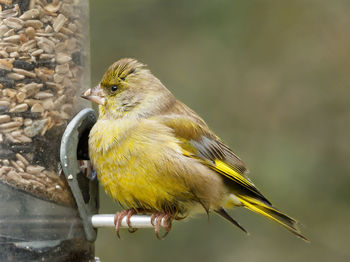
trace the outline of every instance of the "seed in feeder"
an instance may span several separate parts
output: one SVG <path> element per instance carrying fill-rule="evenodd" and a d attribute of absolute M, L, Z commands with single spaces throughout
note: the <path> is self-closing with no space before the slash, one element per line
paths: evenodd
<path fill-rule="evenodd" d="M 25 42 L 25 43 L 20 46 L 19 51 L 22 52 L 29 52 L 27 51 L 31 50 L 36 47 L 36 43 L 37 44 L 35 40 L 34 39 L 27 41 L 28 42 L 23 41 L 21 42 Z"/>
<path fill-rule="evenodd" d="M 25 33 L 29 39 L 33 39 L 35 36 L 36 32 L 34 28 L 32 27 L 28 27 L 25 29 Z"/>
<path fill-rule="evenodd" d="M 4 165 L 8 165 L 10 164 L 8 159 L 15 159 L 15 153 L 12 151 L 8 149 L 6 149 L 0 148 L 0 158 L 7 158 L 2 160 L 2 161 Z"/>
<path fill-rule="evenodd" d="M 31 174 L 38 174 L 46 168 L 43 167 L 38 165 L 36 166 L 30 165 L 26 167 L 26 172 L 30 173 Z"/>
<path fill-rule="evenodd" d="M 35 78 L 36 76 L 37 75 L 33 72 L 28 71 L 23 69 L 17 68 L 13 68 L 13 71 L 17 73 L 31 78 Z"/>
<path fill-rule="evenodd" d="M 1 12 L 0 15 L 1 18 L 6 18 L 12 16 L 17 16 L 19 11 L 18 5 L 17 4 L 13 7 L 15 8 L 8 9 Z M 13 4 L 12 3 L 12 0 L 1 0 L 4 4 L 9 5 Z"/>
<path fill-rule="evenodd" d="M 77 40 L 73 38 L 70 38 L 66 40 L 63 45 L 65 49 L 71 50 L 72 51 L 76 49 L 78 44 Z"/>
<path fill-rule="evenodd" d="M 32 119 L 28 118 L 27 117 L 24 121 L 24 125 L 27 126 L 28 126 L 32 125 L 33 121 Z"/>
<path fill-rule="evenodd" d="M 55 47 L 55 52 L 57 53 L 61 52 L 65 52 L 67 48 L 65 44 L 60 42 L 61 43 L 57 43 Z"/>
<path fill-rule="evenodd" d="M 68 72 L 69 72 L 69 65 L 67 62 L 66 64 L 58 65 L 56 66 L 55 71 L 56 73 L 60 74 L 64 74 Z"/>
<path fill-rule="evenodd" d="M 21 161 L 22 162 L 27 166 L 29 165 L 29 163 L 26 159 L 25 157 L 18 153 L 16 155 L 17 159 Z"/>
<path fill-rule="evenodd" d="M 58 97 L 54 103 L 54 108 L 58 108 L 62 106 L 61 105 L 65 102 L 67 98 L 66 95 L 60 95 L 62 96 Z"/>
<path fill-rule="evenodd" d="M 33 112 L 42 113 L 44 110 L 43 106 L 41 104 L 38 103 L 34 104 L 31 108 L 31 112 Z"/>
<path fill-rule="evenodd" d="M 50 98 L 43 100 L 42 106 L 43 106 L 45 110 L 52 110 L 54 108 L 54 104 L 52 99 Z"/>
<path fill-rule="evenodd" d="M 61 83 L 63 81 L 64 77 L 63 75 L 60 75 L 56 73 L 56 75 L 55 73 L 53 77 L 54 81 L 54 82 L 59 83 Z"/>
<path fill-rule="evenodd" d="M 20 17 L 23 21 L 24 20 L 34 19 L 38 17 L 40 13 L 38 9 L 31 9 L 27 11 L 23 13 Z"/>
<path fill-rule="evenodd" d="M 38 61 L 37 62 L 37 67 L 46 67 L 51 69 L 55 68 L 55 63 L 54 63 L 50 60 L 40 60 Z"/>
<path fill-rule="evenodd" d="M 10 162 L 7 160 L 3 160 L 3 164 L 6 166 L 2 166 L 0 169 L 0 177 L 1 177 L 5 175 L 10 171 L 12 170 L 12 168 L 7 166 L 8 165 L 5 165 L 4 161 Z"/>
<path fill-rule="evenodd" d="M 10 29 L 3 35 L 4 39 L 6 37 L 14 36 L 15 34 L 15 30 L 14 29 Z"/>
<path fill-rule="evenodd" d="M 69 29 L 65 27 L 62 27 L 60 30 L 60 32 L 64 34 L 65 35 L 69 35 L 67 36 L 72 35 L 75 33 Z"/>
<path fill-rule="evenodd" d="M 14 17 L 10 17 L 8 18 L 3 20 L 3 23 L 9 27 L 14 29 L 19 30 L 23 27 L 23 21 L 21 19 Z"/>
<path fill-rule="evenodd" d="M 4 50 L 0 50 L 0 55 L 5 58 L 8 58 L 9 57 L 8 53 Z"/>
<path fill-rule="evenodd" d="M 65 120 L 68 120 L 72 117 L 70 115 L 62 111 L 60 113 L 61 118 Z"/>
<path fill-rule="evenodd" d="M 40 90 L 41 87 L 42 86 L 36 83 L 32 82 L 32 83 L 27 84 L 20 89 L 22 91 L 26 93 L 27 95 L 27 97 L 29 97 L 35 94 Z"/>
<path fill-rule="evenodd" d="M 0 178 L 1 178 L 5 177 L 8 172 L 9 172 L 10 168 L 10 167 L 3 166 L 1 167 L 0 168 Z"/>
<path fill-rule="evenodd" d="M 24 130 L 24 134 L 29 137 L 33 137 L 39 134 L 43 129 L 47 123 L 49 121 L 46 119 L 42 119 L 44 120 L 39 120 L 33 121 L 33 123 L 32 125 L 25 128 Z"/>
<path fill-rule="evenodd" d="M 73 106 L 70 104 L 64 104 L 63 106 L 62 104 L 61 111 L 62 111 L 68 114 L 72 114 L 73 110 Z"/>
<path fill-rule="evenodd" d="M 5 88 L 13 88 L 14 84 L 14 80 L 13 79 L 0 77 L 0 82 L 3 86 Z"/>
<path fill-rule="evenodd" d="M 22 172 L 19 173 L 19 174 L 23 179 L 27 180 L 31 179 L 35 179 L 36 177 L 33 175 L 28 173 Z"/>
<path fill-rule="evenodd" d="M 49 74 L 45 72 L 46 70 L 35 68 L 35 70 L 34 70 L 37 76 L 40 80 L 44 82 L 51 81 L 52 79 L 52 75 Z"/>
<path fill-rule="evenodd" d="M 5 47 L 6 51 L 6 52 L 11 53 L 11 52 L 15 52 L 19 50 L 19 46 L 17 45 L 9 45 Z M 13 59 L 12 59 L 10 60 L 15 60 Z"/>
<path fill-rule="evenodd" d="M 5 33 L 9 30 L 7 26 L 3 24 L 3 25 L 0 26 L 0 37 L 3 37 Z"/>
<path fill-rule="evenodd" d="M 8 180 L 14 182 L 16 184 L 21 178 L 17 173 L 16 171 L 12 171 L 8 172 L 6 177 L 7 177 Z"/>
<path fill-rule="evenodd" d="M 22 92 L 18 92 L 16 95 L 17 101 L 18 103 L 22 103 L 26 97 L 26 94 Z"/>
<path fill-rule="evenodd" d="M 22 125 L 20 124 L 22 123 L 20 123 L 13 121 L 11 122 L 0 124 L 0 129 L 5 129 L 12 128 L 16 127 L 16 128 Z"/>
<path fill-rule="evenodd" d="M 9 112 L 24 112 L 28 110 L 28 105 L 24 103 L 16 105 L 13 109 L 12 107 Z"/>
<path fill-rule="evenodd" d="M 39 58 L 43 60 L 49 60 L 55 58 L 55 54 L 48 54 L 45 53 L 41 54 Z"/>
<path fill-rule="evenodd" d="M 10 162 L 12 165 L 13 166 L 19 171 L 22 172 L 24 172 L 24 169 L 19 165 L 18 165 L 16 161 L 12 160 L 10 160 Z"/>
<path fill-rule="evenodd" d="M 61 85 L 54 82 L 49 82 L 49 81 L 45 83 L 47 87 L 52 89 L 56 91 L 62 90 L 64 87 Z"/>
<path fill-rule="evenodd" d="M 59 14 L 55 20 L 54 19 L 53 28 L 55 32 L 61 31 L 60 30 L 64 24 L 68 19 L 62 14 Z"/>
<path fill-rule="evenodd" d="M 10 133 L 12 137 L 13 136 L 15 138 L 16 138 L 21 135 L 22 131 L 23 130 L 18 130 L 14 131 Z"/>
<path fill-rule="evenodd" d="M 70 62 L 73 59 L 68 55 L 63 53 L 59 53 L 57 54 L 56 55 L 56 61 L 60 64 L 62 64 Z"/>
<path fill-rule="evenodd" d="M 16 163 L 24 172 L 25 167 L 26 168 L 24 164 L 25 163 L 23 163 L 19 160 L 17 160 Z"/>
<path fill-rule="evenodd" d="M 2 160 L 2 161 L 5 166 L 9 166 L 10 164 L 9 160 L 7 159 L 6 159 Z M 6 156 L 9 158 L 11 158 L 11 155 L 7 153 L 6 152 Z M 10 151 L 10 152 L 14 153 L 11 151 Z"/>
<path fill-rule="evenodd" d="M 48 24 L 45 28 L 45 33 L 49 33 L 53 32 L 53 28 L 49 25 Z"/>
<path fill-rule="evenodd" d="M 48 53 L 52 53 L 54 50 L 54 43 L 53 43 L 49 40 L 45 38 L 40 37 L 42 38 L 37 42 L 38 47 L 44 50 L 44 52 Z M 48 42 L 49 41 L 51 42 Z"/>
<path fill-rule="evenodd" d="M 22 126 L 23 122 L 23 117 L 13 117 L 13 119 L 12 117 L 13 121 L 20 123 Z"/>
<path fill-rule="evenodd" d="M 61 5 L 62 4 L 56 3 L 51 3 L 47 5 L 43 8 L 47 11 L 51 13 L 56 13 L 59 9 Z"/>
<path fill-rule="evenodd" d="M 33 56 L 37 56 L 43 53 L 44 51 L 42 49 L 38 49 L 34 51 L 30 54 Z"/>
<path fill-rule="evenodd" d="M 41 21 L 37 20 L 26 20 L 24 23 L 25 26 L 28 27 L 32 27 L 36 29 L 39 29 L 43 27 L 43 23 Z"/>
<path fill-rule="evenodd" d="M 57 40 L 62 41 L 64 41 L 68 39 L 68 36 L 60 32 L 58 32 L 57 34 L 56 32 L 55 38 L 56 36 Z M 63 27 L 61 30 L 62 32 Z"/>
<path fill-rule="evenodd" d="M 15 60 L 13 63 L 13 67 L 16 68 L 23 69 L 28 71 L 32 71 L 35 67 L 34 65 L 25 61 L 19 60 Z"/>
<path fill-rule="evenodd" d="M 10 98 L 14 98 L 16 96 L 17 92 L 15 90 L 11 89 L 4 89 L 2 92 L 4 96 L 6 96 Z"/>
<path fill-rule="evenodd" d="M 10 57 L 14 58 L 19 57 L 19 53 L 17 52 L 12 52 L 11 54 L 10 52 Z"/>
<path fill-rule="evenodd" d="M 38 92 L 34 97 L 34 98 L 39 99 L 44 99 L 48 98 L 53 97 L 53 94 L 49 92 L 40 91 L 42 92 Z"/>
<path fill-rule="evenodd" d="M 17 139 L 18 140 L 23 143 L 32 143 L 32 139 L 24 135 L 23 135 L 16 137 Z"/>
<path fill-rule="evenodd" d="M 7 106 L 0 106 L 0 111 L 1 115 L 3 113 L 5 113 L 9 111 L 9 107 Z"/>
<path fill-rule="evenodd" d="M 73 53 L 72 54 L 72 59 L 75 64 L 80 65 L 81 65 L 81 58 L 80 53 L 81 52 L 77 51 Z"/>
<path fill-rule="evenodd" d="M 10 105 L 10 102 L 8 101 L 0 101 L 0 107 L 7 107 L 7 109 Z"/>
<path fill-rule="evenodd" d="M 2 123 L 9 122 L 11 119 L 9 115 L 0 115 L 0 123 Z"/>
<path fill-rule="evenodd" d="M 12 143 L 20 143 L 20 141 L 16 139 L 12 136 L 9 134 L 9 133 L 13 131 L 13 127 L 12 130 L 2 130 L 5 134 L 6 139 L 10 141 Z"/>
<path fill-rule="evenodd" d="M 39 105 L 41 101 L 40 100 L 32 99 L 28 98 L 30 99 L 26 99 L 23 101 L 29 105 L 29 106 L 33 106 L 34 104 L 39 103 Z"/>
<path fill-rule="evenodd" d="M 21 80 L 25 78 L 26 77 L 20 74 L 14 73 L 9 73 L 7 76 L 12 79 L 15 80 Z"/>
<path fill-rule="evenodd" d="M 13 43 L 17 43 L 21 41 L 21 36 L 19 35 L 13 35 L 11 36 L 10 36 L 3 38 L 4 41 Z"/>
<path fill-rule="evenodd" d="M 77 31 L 77 26 L 73 23 L 69 23 L 68 26 L 69 29 L 74 32 Z"/>
<path fill-rule="evenodd" d="M 0 68 L 3 69 L 11 71 L 13 67 L 13 63 L 11 62 L 9 61 L 11 60 L 5 59 L 0 59 Z"/>
<path fill-rule="evenodd" d="M 0 69 L 0 77 L 2 77 L 7 76 L 5 75 L 11 71 L 4 69 Z"/>

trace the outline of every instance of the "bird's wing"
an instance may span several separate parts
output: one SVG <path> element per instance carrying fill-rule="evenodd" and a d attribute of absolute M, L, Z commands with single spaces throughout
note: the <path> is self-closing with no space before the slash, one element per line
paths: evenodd
<path fill-rule="evenodd" d="M 230 180 L 232 186 L 243 193 L 259 199 L 268 204 L 270 203 L 258 190 L 245 174 L 247 173 L 247 169 L 241 159 L 237 156 L 216 136 L 212 133 L 208 127 L 195 119 L 181 115 L 165 115 L 161 116 L 157 116 L 156 120 L 161 123 L 172 129 L 175 135 L 178 139 L 183 150 L 183 154 L 189 157 L 198 159 L 203 164 L 207 166 L 211 169 L 222 175 Z"/>

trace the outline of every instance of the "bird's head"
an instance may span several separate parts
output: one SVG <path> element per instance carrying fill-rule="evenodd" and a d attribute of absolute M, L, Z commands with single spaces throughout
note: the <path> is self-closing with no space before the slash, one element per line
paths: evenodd
<path fill-rule="evenodd" d="M 117 61 L 108 68 L 103 77 L 99 85 L 86 91 L 82 96 L 82 97 L 100 105 L 100 113 L 115 118 L 119 118 L 123 117 L 127 114 L 132 115 L 149 112 L 152 107 L 156 106 L 150 102 L 162 94 L 168 94 L 168 91 L 157 78 L 153 76 L 151 72 L 147 69 L 145 65 L 133 59 L 126 58 Z"/>

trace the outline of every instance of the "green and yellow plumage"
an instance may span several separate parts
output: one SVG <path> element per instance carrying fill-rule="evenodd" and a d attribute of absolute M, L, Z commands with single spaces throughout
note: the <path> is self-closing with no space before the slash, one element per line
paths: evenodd
<path fill-rule="evenodd" d="M 133 59 L 122 59 L 113 64 L 106 72 L 99 86 L 94 89 L 91 96 L 100 104 L 100 117 L 90 132 L 89 147 L 90 157 L 99 179 L 107 193 L 124 206 L 154 211 L 162 211 L 180 217 L 186 216 L 201 209 L 207 211 L 215 211 L 230 220 L 224 208 L 242 206 L 271 219 L 277 222 L 295 234 L 304 239 L 297 228 L 294 220 L 275 209 L 246 176 L 247 170 L 243 162 L 211 131 L 203 120 L 194 112 L 175 98 L 145 66 Z"/>

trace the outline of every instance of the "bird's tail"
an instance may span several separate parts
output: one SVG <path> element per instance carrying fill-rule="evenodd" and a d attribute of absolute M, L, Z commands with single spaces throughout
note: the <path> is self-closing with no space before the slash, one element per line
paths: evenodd
<path fill-rule="evenodd" d="M 237 195 L 237 196 L 243 205 L 243 206 L 252 211 L 262 215 L 270 219 L 275 221 L 280 224 L 288 230 L 307 242 L 310 242 L 307 238 L 303 236 L 297 226 L 297 221 L 290 217 L 282 213 L 273 207 L 259 200 L 249 196 L 243 195 Z"/>

